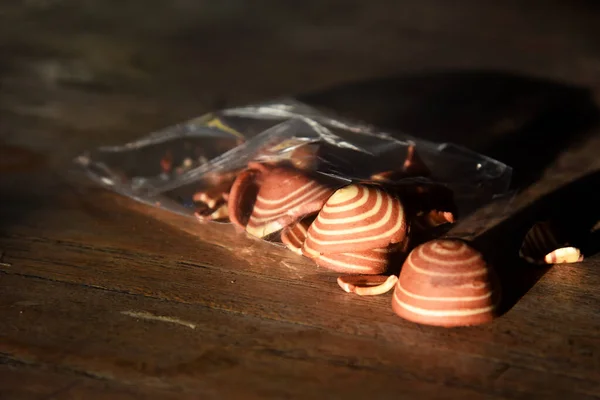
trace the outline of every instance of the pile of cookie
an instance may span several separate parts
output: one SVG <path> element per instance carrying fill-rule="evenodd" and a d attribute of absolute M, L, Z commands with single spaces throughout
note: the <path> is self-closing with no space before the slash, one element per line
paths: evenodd
<path fill-rule="evenodd" d="M 213 176 L 209 185 L 194 195 L 197 208 L 196 216 L 201 221 L 228 221 L 255 238 L 280 242 L 296 254 L 309 258 L 320 267 L 339 273 L 338 283 L 344 291 L 361 295 L 378 295 L 393 290 L 392 308 L 398 316 L 414 322 L 448 327 L 475 325 L 491 321 L 498 313 L 501 290 L 496 274 L 480 253 L 463 240 L 439 237 L 455 221 L 456 215 L 451 193 L 441 184 L 406 183 L 406 178 L 428 176 L 429 171 L 419 157 L 415 146 L 411 145 L 396 171 L 374 171 L 368 179 L 343 181 L 319 171 L 319 148 L 315 145 L 303 145 L 275 160 L 252 161 L 241 171 Z"/>

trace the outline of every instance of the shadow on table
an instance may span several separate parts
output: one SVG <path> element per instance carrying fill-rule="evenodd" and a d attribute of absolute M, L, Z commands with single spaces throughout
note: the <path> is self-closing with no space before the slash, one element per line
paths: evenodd
<path fill-rule="evenodd" d="M 435 141 L 456 143 L 501 161 L 513 167 L 513 187 L 521 188 L 534 182 L 559 153 L 576 141 L 596 123 L 599 115 L 589 90 L 558 82 L 504 72 L 467 70 L 446 72 L 431 72 L 383 78 L 348 84 L 298 96 L 300 100 L 317 107 L 332 110 L 341 115 L 361 120 L 388 130 L 400 132 Z"/>
<path fill-rule="evenodd" d="M 504 222 L 477 237 L 473 244 L 483 251 L 496 268 L 503 288 L 503 303 L 502 312 L 506 312 L 515 305 L 551 267 L 537 266 L 525 262 L 518 255 L 524 236 L 536 221 L 552 220 L 573 246 L 580 248 L 584 257 L 588 258 L 600 252 L 600 229 L 593 229 L 600 220 L 600 191 L 595 189 L 600 187 L 600 171 L 596 171 L 566 185 L 539 199 Z"/>
<path fill-rule="evenodd" d="M 553 81 L 495 71 L 457 71 L 414 74 L 349 84 L 315 93 L 305 94 L 298 99 L 314 106 L 332 110 L 343 116 L 362 120 L 390 131 L 397 131 L 435 141 L 454 142 L 513 166 L 512 190 L 520 190 L 535 182 L 560 153 L 583 138 L 599 122 L 599 113 L 589 90 Z M 532 266 L 519 258 L 518 253 L 526 233 L 536 221 L 551 219 L 558 221 L 576 246 L 580 247 L 587 258 L 600 250 L 600 232 L 591 233 L 592 226 L 600 219 L 600 185 L 600 173 L 596 172 L 569 184 L 542 198 L 497 226 L 478 236 L 474 242 L 497 268 L 504 291 L 502 312 L 506 312 L 541 278 L 548 268 Z"/>
<path fill-rule="evenodd" d="M 43 154 L 21 147 L 12 145 L 5 143 L 0 140 L 0 235 L 4 233 L 12 226 L 20 223 L 23 217 L 27 214 L 42 207 L 49 200 L 44 196 L 33 197 L 24 195 L 22 192 L 29 190 L 31 192 L 31 186 L 28 180 L 31 176 L 47 167 L 47 159 Z M 4 251 L 0 247 L 0 252 Z"/>

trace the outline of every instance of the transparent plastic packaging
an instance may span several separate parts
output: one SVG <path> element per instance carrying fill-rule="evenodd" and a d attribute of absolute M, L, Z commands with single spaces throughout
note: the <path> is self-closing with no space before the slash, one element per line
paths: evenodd
<path fill-rule="evenodd" d="M 79 156 L 75 161 L 92 179 L 102 186 L 138 201 L 198 219 L 200 223 L 231 223 L 246 234 L 274 243 L 283 244 L 302 255 L 302 242 L 291 228 L 307 229 L 336 190 L 353 185 L 371 188 L 391 195 L 403 205 L 407 221 L 407 232 L 423 232 L 423 223 L 431 228 L 431 236 L 439 235 L 446 226 L 488 203 L 496 197 L 508 193 L 512 169 L 505 164 L 451 143 L 434 143 L 404 134 L 382 132 L 375 127 L 332 116 L 290 99 L 220 110 L 148 135 L 136 141 L 115 147 L 100 147 Z M 347 232 L 363 229 L 353 225 Z M 370 210 L 363 212 L 368 220 Z"/>

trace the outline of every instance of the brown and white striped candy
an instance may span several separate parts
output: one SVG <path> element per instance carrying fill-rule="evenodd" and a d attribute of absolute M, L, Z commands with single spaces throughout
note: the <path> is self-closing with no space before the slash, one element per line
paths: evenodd
<path fill-rule="evenodd" d="M 230 219 L 235 223 L 244 226 L 247 232 L 256 237 L 263 238 L 280 230 L 306 215 L 316 213 L 323 206 L 334 190 L 327 184 L 316 180 L 303 173 L 291 168 L 272 166 L 262 166 L 244 171 L 233 184 L 229 196 Z M 240 210 L 246 213 L 251 209 L 248 219 Z"/>
<path fill-rule="evenodd" d="M 239 228 L 245 229 L 251 214 L 258 191 L 259 187 L 258 179 L 261 175 L 261 171 L 249 168 L 240 172 L 240 173 L 234 181 L 230 189 L 227 200 L 227 204 L 230 221 Z"/>
<path fill-rule="evenodd" d="M 544 257 L 544 262 L 547 264 L 562 264 L 582 262 L 584 257 L 580 249 L 572 246 L 567 246 L 556 249 L 549 253 Z"/>
<path fill-rule="evenodd" d="M 575 263 L 583 261 L 583 256 L 578 248 L 569 246 L 566 242 L 560 239 L 556 228 L 548 220 L 534 224 L 525 237 L 521 248 L 518 255 L 529 263 L 540 265 L 545 264 Z"/>
<path fill-rule="evenodd" d="M 376 275 L 385 273 L 388 269 L 393 250 L 391 249 L 382 248 L 356 252 L 318 254 L 312 259 L 316 264 L 324 268 L 337 272 L 347 274 Z"/>
<path fill-rule="evenodd" d="M 331 187 L 295 170 L 286 168 L 274 168 L 268 173 L 263 176 L 254 207 L 246 228 L 247 232 L 256 237 L 265 237 L 286 227 L 301 217 L 319 211 L 334 191 Z"/>
<path fill-rule="evenodd" d="M 417 323 L 447 327 L 476 325 L 489 322 L 495 317 L 500 297 L 500 288 L 495 274 L 484 260 L 481 254 L 463 241 L 451 239 L 439 239 L 427 242 L 413 249 L 405 261 L 395 288 L 392 303 L 393 310 L 401 317 Z"/>
<path fill-rule="evenodd" d="M 296 222 L 283 229 L 281 236 L 281 240 L 286 246 L 290 250 L 299 255 L 302 255 L 302 247 L 306 238 L 308 228 L 312 222 L 312 218 L 308 218 Z"/>
<path fill-rule="evenodd" d="M 314 259 L 316 254 L 353 253 L 385 248 L 391 245 L 402 243 L 406 240 L 408 227 L 404 208 L 399 199 L 379 188 L 356 184 L 352 184 L 336 191 L 325 204 L 310 227 L 303 249 L 303 254 Z"/>

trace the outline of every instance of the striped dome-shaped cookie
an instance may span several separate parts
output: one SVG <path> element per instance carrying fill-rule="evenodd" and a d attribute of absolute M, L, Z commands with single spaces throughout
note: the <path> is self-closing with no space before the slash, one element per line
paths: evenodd
<path fill-rule="evenodd" d="M 392 249 L 375 249 L 357 252 L 341 253 L 330 253 L 318 255 L 312 259 L 316 264 L 324 268 L 341 273 L 348 274 L 375 275 L 381 274 L 387 271 L 390 262 L 390 258 L 393 252 Z"/>
<path fill-rule="evenodd" d="M 491 321 L 495 317 L 500 295 L 500 288 L 493 272 L 484 260 L 481 254 L 463 241 L 450 239 L 431 240 L 413 249 L 404 263 L 394 293 L 392 304 L 393 310 L 401 317 L 417 323 L 449 327 L 475 325 Z"/>
<path fill-rule="evenodd" d="M 306 215 L 318 212 L 332 194 L 334 190 L 329 184 L 319 181 L 293 168 L 267 166 L 259 168 L 254 168 L 252 173 L 245 172 L 240 174 L 242 182 L 235 181 L 230 193 L 229 202 L 230 207 L 244 208 L 245 204 L 253 203 L 249 218 L 231 218 L 244 223 L 246 231 L 251 235 L 262 238 L 280 230 Z M 253 196 L 253 190 L 244 191 L 257 185 L 257 193 Z M 229 213 L 236 216 L 236 211 Z"/>
<path fill-rule="evenodd" d="M 284 228 L 281 234 L 281 240 L 286 246 L 290 250 L 299 255 L 302 255 L 302 247 L 306 238 L 308 227 L 310 226 L 311 218 L 307 218 L 296 222 Z"/>
<path fill-rule="evenodd" d="M 329 199 L 323 207 L 309 229 L 302 253 L 312 258 L 309 254 L 323 254 L 357 252 L 365 251 L 379 248 L 386 248 L 391 245 L 404 242 L 407 237 L 407 222 L 404 208 L 399 199 L 379 188 L 356 184 L 351 184 L 336 191 Z"/>

